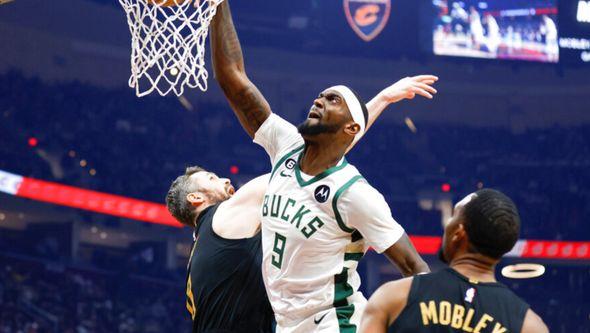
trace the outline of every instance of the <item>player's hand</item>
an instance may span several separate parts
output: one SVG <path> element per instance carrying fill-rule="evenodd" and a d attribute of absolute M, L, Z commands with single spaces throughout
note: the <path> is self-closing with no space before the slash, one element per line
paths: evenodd
<path fill-rule="evenodd" d="M 407 77 L 402 79 L 390 86 L 386 88 L 379 93 L 380 97 L 382 98 L 390 104 L 398 102 L 405 99 L 412 99 L 419 95 L 429 99 L 433 99 L 433 95 L 437 93 L 437 90 L 432 86 L 438 79 L 438 77 L 431 75 L 417 75 L 419 76 Z"/>

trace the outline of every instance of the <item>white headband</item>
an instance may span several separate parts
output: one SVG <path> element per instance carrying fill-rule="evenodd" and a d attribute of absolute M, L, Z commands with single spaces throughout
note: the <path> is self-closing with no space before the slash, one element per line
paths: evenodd
<path fill-rule="evenodd" d="M 356 135 L 351 145 L 356 143 L 364 134 L 366 126 L 364 113 L 363 112 L 363 108 L 361 104 L 362 103 L 351 89 L 343 85 L 336 85 L 325 90 L 334 90 L 338 92 L 344 99 L 347 105 L 352 116 L 354 122 L 360 126 L 360 130 Z"/>

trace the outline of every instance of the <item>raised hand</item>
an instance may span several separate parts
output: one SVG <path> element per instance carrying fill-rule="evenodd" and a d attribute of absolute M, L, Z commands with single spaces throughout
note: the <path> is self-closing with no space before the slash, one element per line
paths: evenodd
<path fill-rule="evenodd" d="M 380 97 L 390 104 L 398 102 L 404 99 L 413 99 L 417 95 L 419 95 L 429 99 L 433 99 L 433 95 L 437 93 L 437 90 L 432 86 L 438 79 L 438 77 L 431 75 L 419 75 L 417 76 L 403 78 L 392 85 L 386 88 L 379 93 Z"/>

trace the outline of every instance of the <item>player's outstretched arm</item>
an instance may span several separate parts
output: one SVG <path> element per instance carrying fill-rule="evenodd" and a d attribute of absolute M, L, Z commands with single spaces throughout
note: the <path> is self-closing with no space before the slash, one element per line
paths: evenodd
<path fill-rule="evenodd" d="M 549 333 L 549 329 L 543 321 L 540 316 L 538 316 L 533 310 L 529 309 L 526 314 L 521 332 L 524 333 Z"/>
<path fill-rule="evenodd" d="M 383 253 L 386 257 L 396 265 L 404 277 L 423 273 L 431 272 L 425 261 L 420 256 L 417 252 L 411 241 L 405 232 L 404 232 L 400 239 Z"/>
<path fill-rule="evenodd" d="M 431 75 L 420 75 L 418 76 L 404 78 L 389 86 L 381 91 L 372 99 L 367 103 L 368 115 L 368 121 L 365 133 L 369 129 L 385 109 L 391 104 L 393 104 L 405 99 L 413 99 L 416 95 L 420 95 L 431 100 L 438 91 L 432 86 L 438 79 L 438 77 Z M 347 149 L 347 152 L 351 150 L 358 142 L 357 141 Z"/>
<path fill-rule="evenodd" d="M 418 95 L 431 99 L 438 91 L 432 86 L 438 79 L 438 77 L 431 75 L 417 75 L 419 76 L 407 77 L 400 80 L 379 92 L 367 105 L 369 116 L 368 122 L 366 130 L 368 130 L 384 110 L 390 105 L 401 101 L 405 99 L 413 99 Z"/>
<path fill-rule="evenodd" d="M 413 99 L 418 95 L 431 99 L 438 92 L 432 86 L 438 79 L 438 77 L 431 75 L 417 75 L 419 76 L 406 77 L 389 86 L 381 91 L 367 103 L 367 110 L 369 113 L 369 117 L 365 131 L 366 133 L 369 129 L 385 109 L 390 105 L 401 101 L 405 99 Z M 347 153 L 359 142 L 357 141 L 346 150 Z"/>
<path fill-rule="evenodd" d="M 219 7 L 216 15 L 211 23 L 211 44 L 213 65 L 215 76 L 239 121 L 247 133 L 253 138 L 258 129 L 271 114 L 270 106 L 259 90 L 248 78 L 245 71 L 242 51 L 233 22 L 229 5 L 229 0 L 225 0 Z"/>

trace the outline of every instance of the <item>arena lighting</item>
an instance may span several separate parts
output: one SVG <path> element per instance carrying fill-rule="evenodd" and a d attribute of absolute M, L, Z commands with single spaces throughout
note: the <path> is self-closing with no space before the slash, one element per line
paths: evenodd
<path fill-rule="evenodd" d="M 178 99 L 181 104 L 185 109 L 189 111 L 193 111 L 194 107 L 193 106 L 187 98 L 183 96 L 179 96 Z"/>
<path fill-rule="evenodd" d="M 406 125 L 410 130 L 413 133 L 417 133 L 417 129 L 414 123 L 411 118 L 407 117 L 405 117 L 404 121 Z"/>
<path fill-rule="evenodd" d="M 33 200 L 95 212 L 120 217 L 178 228 L 182 226 L 169 214 L 165 205 L 111 194 L 83 189 L 21 176 L 0 170 L 0 191 L 12 195 Z M 532 240 L 521 239 L 505 257 L 574 260 L 590 260 L 590 241 L 570 241 Z M 435 255 L 441 246 L 442 240 L 440 236 L 411 235 L 410 239 L 419 253 L 423 255 Z M 24 213 L 19 213 L 18 217 L 24 219 Z"/>
<path fill-rule="evenodd" d="M 515 279 L 522 279 L 535 278 L 540 276 L 545 273 L 545 268 L 543 265 L 530 263 L 520 263 L 522 264 L 509 265 L 502 268 L 501 273 L 504 277 Z"/>
<path fill-rule="evenodd" d="M 443 193 L 444 192 L 447 193 L 451 191 L 451 185 L 447 183 L 445 183 L 441 185 L 441 189 Z"/>
<path fill-rule="evenodd" d="M 230 168 L 230 173 L 234 175 L 239 173 L 239 167 L 235 165 L 232 165 Z"/>
<path fill-rule="evenodd" d="M 32 137 L 28 139 L 28 145 L 31 147 L 36 147 L 38 144 L 38 140 L 34 137 Z"/>

